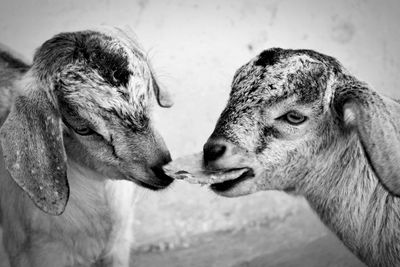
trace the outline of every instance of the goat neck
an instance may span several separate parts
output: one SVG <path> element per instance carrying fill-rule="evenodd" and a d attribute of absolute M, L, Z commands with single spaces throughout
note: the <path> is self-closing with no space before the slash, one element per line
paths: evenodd
<path fill-rule="evenodd" d="M 298 190 L 305 195 L 311 206 L 318 214 L 323 222 L 343 241 L 350 250 L 371 266 L 396 266 L 400 264 L 398 256 L 400 235 L 399 206 L 399 199 L 387 191 L 379 181 L 368 162 L 358 138 L 352 133 L 348 138 L 334 142 L 331 147 L 333 153 L 326 153 L 330 158 L 321 158 L 319 162 L 319 169 L 315 174 L 305 177 Z"/>

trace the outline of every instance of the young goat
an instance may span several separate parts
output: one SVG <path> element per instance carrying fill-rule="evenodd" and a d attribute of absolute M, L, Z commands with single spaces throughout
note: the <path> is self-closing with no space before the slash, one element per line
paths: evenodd
<path fill-rule="evenodd" d="M 309 50 L 285 50 L 276 48 L 265 51 L 238 70 L 234 77 L 229 102 L 221 115 L 214 131 L 204 147 L 204 165 L 210 170 L 236 170 L 247 167 L 248 172 L 240 177 L 212 185 L 212 189 L 220 195 L 234 197 L 262 190 L 282 190 L 304 195 L 324 223 L 333 230 L 349 249 L 369 266 L 400 266 L 400 199 L 395 195 L 400 194 L 400 104 L 392 99 L 381 96 L 351 75 L 334 58 Z"/>
<path fill-rule="evenodd" d="M 132 238 L 133 208 L 136 192 L 134 183 L 155 190 L 166 188 L 173 181 L 162 172 L 161 166 L 170 160 L 169 152 L 159 134 L 153 129 L 150 118 L 151 102 L 155 94 L 160 105 L 166 107 L 171 105 L 168 95 L 158 87 L 155 78 L 143 52 L 131 35 L 117 28 L 104 28 L 98 31 L 85 31 L 59 34 L 44 43 L 35 54 L 31 67 L 6 52 L 0 52 L 0 107 L 1 145 L 0 176 L 0 198 L 4 245 L 12 266 L 128 266 Z"/>

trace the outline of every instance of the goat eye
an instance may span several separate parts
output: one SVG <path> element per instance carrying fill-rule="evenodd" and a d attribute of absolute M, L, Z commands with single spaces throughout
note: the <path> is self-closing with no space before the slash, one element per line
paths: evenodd
<path fill-rule="evenodd" d="M 307 117 L 297 112 L 293 111 L 289 112 L 282 117 L 280 117 L 290 124 L 295 125 L 299 125 L 303 123 L 307 120 Z"/>
<path fill-rule="evenodd" d="M 91 135 L 95 133 L 91 128 L 87 127 L 84 128 L 74 129 L 77 134 L 84 136 Z"/>

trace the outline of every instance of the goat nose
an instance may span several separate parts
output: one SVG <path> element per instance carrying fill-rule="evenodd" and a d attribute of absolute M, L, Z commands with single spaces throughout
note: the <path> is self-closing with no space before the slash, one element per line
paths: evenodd
<path fill-rule="evenodd" d="M 203 150 L 204 156 L 203 154 L 204 160 L 205 164 L 206 163 L 217 160 L 218 159 L 223 156 L 226 151 L 227 148 L 226 145 L 220 142 L 216 141 L 208 141 L 204 146 Z"/>
<path fill-rule="evenodd" d="M 172 158 L 171 160 L 171 156 L 169 152 L 166 153 L 162 156 L 160 161 L 159 164 L 160 165 L 162 166 L 168 164 L 170 161 L 171 163 Z"/>

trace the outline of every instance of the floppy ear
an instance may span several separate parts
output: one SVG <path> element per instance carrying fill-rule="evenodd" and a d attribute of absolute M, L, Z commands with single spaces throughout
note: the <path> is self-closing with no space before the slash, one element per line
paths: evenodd
<path fill-rule="evenodd" d="M 63 144 L 61 122 L 60 115 L 44 91 L 34 90 L 27 96 L 19 96 L 15 99 L 14 104 L 9 115 L 0 130 L 0 139 L 4 155 L 5 164 L 7 169 L 15 181 L 28 195 L 37 206 L 46 213 L 53 215 L 59 215 L 64 211 L 69 195 L 69 189 L 67 178 L 66 156 Z"/>
<path fill-rule="evenodd" d="M 346 127 L 356 129 L 367 157 L 375 173 L 388 190 L 397 195 L 400 195 L 400 104 L 392 99 L 382 96 L 373 91 L 366 85 L 360 82 L 354 81 L 336 88 L 334 102 L 337 113 L 341 116 Z"/>

